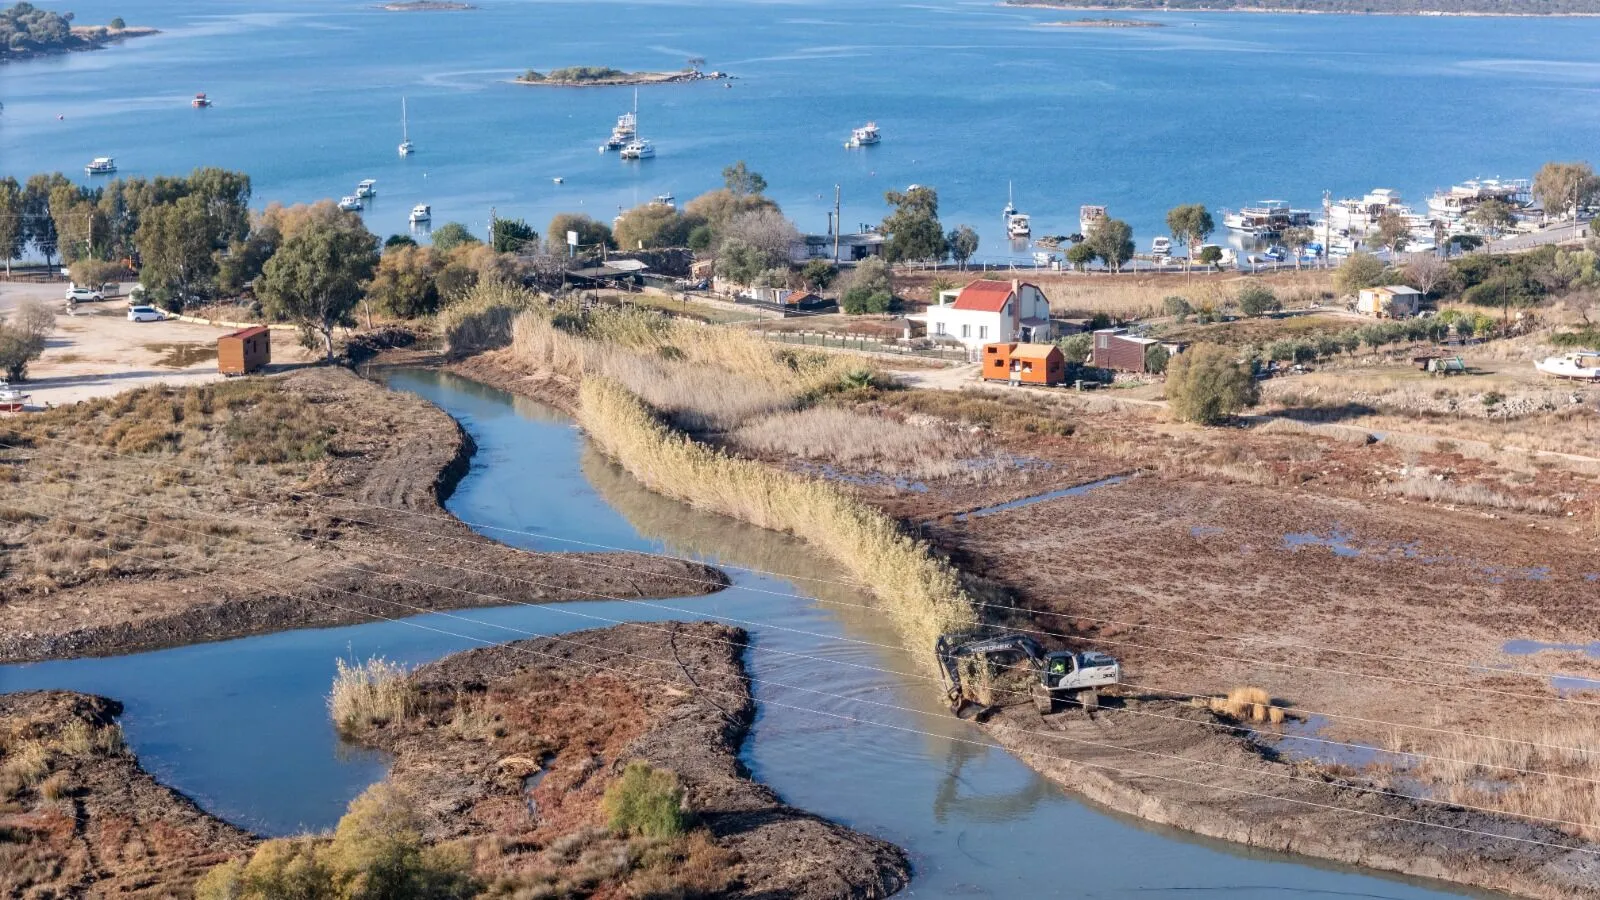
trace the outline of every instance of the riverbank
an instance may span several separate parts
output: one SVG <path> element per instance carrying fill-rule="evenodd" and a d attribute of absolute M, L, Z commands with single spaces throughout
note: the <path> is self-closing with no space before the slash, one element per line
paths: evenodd
<path fill-rule="evenodd" d="M 463 841 L 472 847 L 478 875 L 510 891 L 569 884 L 600 859 L 629 860 L 602 876 L 602 883 L 625 887 L 636 897 L 647 883 L 664 896 L 675 886 L 693 895 L 811 900 L 888 897 L 906 884 L 910 871 L 901 850 L 787 805 L 744 771 L 738 757 L 757 711 L 740 661 L 747 648 L 744 631 L 720 625 L 665 622 L 617 626 L 463 652 L 424 666 L 412 675 L 418 713 L 373 730 L 361 739 L 395 756 L 389 782 L 438 811 L 426 834 L 431 842 Z M 649 851 L 638 841 L 606 831 L 603 798 L 633 760 L 674 775 L 695 821 L 689 832 Z"/>
<path fill-rule="evenodd" d="M 1040 718 L 1027 701 L 1003 710 L 984 726 L 990 735 L 1053 780 L 1124 813 L 1239 843 L 1538 897 L 1578 896 L 1588 890 L 1587 863 L 1596 846 L 1537 817 L 1587 821 L 1539 790 L 1542 776 L 1516 777 L 1486 757 L 1478 770 L 1470 743 L 1440 744 L 1434 725 L 1385 750 L 1386 721 L 1423 723 L 1429 704 L 1446 703 L 1452 727 L 1555 741 L 1539 730 L 1540 708 L 1531 702 L 1509 707 L 1497 693 L 1516 688 L 1489 669 L 1464 666 L 1414 681 L 1406 670 L 1372 679 L 1338 673 L 1351 662 L 1337 655 L 1297 663 L 1293 650 L 1262 648 L 1291 633 L 1331 645 L 1359 645 L 1407 656 L 1419 634 L 1441 637 L 1439 652 L 1494 659 L 1498 644 L 1447 630 L 1474 619 L 1461 611 L 1507 609 L 1502 587 L 1491 602 L 1477 593 L 1518 562 L 1460 573 L 1478 586 L 1438 615 L 1420 613 L 1398 627 L 1390 616 L 1414 608 L 1410 575 L 1401 593 L 1361 589 L 1360 596 L 1385 598 L 1374 608 L 1353 609 L 1341 598 L 1351 576 L 1337 569 L 1345 550 L 1274 553 L 1253 534 L 1242 549 L 1204 553 L 1236 576 L 1240 558 L 1278 573 L 1258 580 L 1264 591 L 1237 598 L 1244 607 L 1274 597 L 1270 615 L 1241 617 L 1233 604 L 1205 603 L 1205 595 L 1234 593 L 1241 579 L 1196 581 L 1181 576 L 1180 562 L 1196 553 L 1180 538 L 1128 539 L 1165 524 L 1193 531 L 1188 540 L 1212 541 L 1249 521 L 1235 516 L 1179 516 L 1170 509 L 1130 505 L 1118 487 L 1083 493 L 1106 515 L 1064 533 L 1059 518 L 1083 496 L 1019 505 L 1016 511 L 955 519 L 985 492 L 995 502 L 1026 497 L 1078 470 L 1106 472 L 1140 453 L 1105 453 L 1112 431 L 1126 442 L 1152 424 L 1137 414 L 1086 427 L 1087 417 L 1071 417 L 1063 434 L 1041 439 L 1037 420 L 1067 414 L 1044 401 L 1031 413 L 972 396 L 937 404 L 938 392 L 904 392 L 899 413 L 881 406 L 861 411 L 879 425 L 840 426 L 852 434 L 880 431 L 902 416 L 948 419 L 1038 463 L 988 483 L 957 466 L 915 477 L 819 463 L 772 447 L 770 464 L 821 474 L 840 489 L 910 516 L 985 589 L 978 595 L 1003 607 L 1018 606 L 1007 624 L 1068 635 L 1070 644 L 1111 651 L 1124 659 L 1129 684 L 1092 718 L 1076 711 Z M 1188 694 L 1202 697 L 1265 678 L 1271 693 L 1291 710 L 1288 726 L 1252 726 L 1188 705 Z M 1242 488 L 1189 475 L 1186 482 L 1138 478 L 1139 494 L 1179 499 L 1196 511 L 1216 511 L 1192 492 L 1232 499 Z M 499 367 L 498 385 L 534 394 L 551 381 L 506 350 L 462 368 L 482 374 Z M 820 447 L 827 461 L 829 441 L 795 420 L 784 426 L 793 446 Z M 1138 438 L 1151 461 L 1180 450 L 1173 433 Z M 1330 442 L 1275 435 L 1265 442 L 1301 456 Z M 1466 782 L 1452 782 L 1444 764 L 1419 765 L 1415 753 L 1436 759 L 1465 759 Z M 1178 606 L 1151 620 L 1146 582 Z M 1414 589 L 1439 598 L 1435 574 L 1418 569 Z M 1262 499 L 1285 512 L 1307 502 L 1300 495 Z M 920 446 L 940 443 L 925 420 L 915 425 Z M 1127 594 L 1121 607 L 1101 610 L 1089 599 Z M 1566 592 L 1573 573 L 1565 573 L 1548 595 Z M 1349 507 L 1332 505 L 1309 513 L 1314 520 Z M 1564 774 L 1568 770 L 1541 757 L 1535 766 Z M 1556 698 L 1549 686 L 1532 686 L 1530 696 Z M 1309 601 L 1301 589 L 1314 582 L 1323 586 Z M 1290 589 L 1272 589 L 1301 568 Z M 1343 611 L 1366 624 L 1354 631 Z M 1104 560 L 1090 572 L 1079 561 Z M 1529 626 L 1545 635 L 1543 616 Z M 1194 590 L 1180 590 L 1168 573 Z"/>
<path fill-rule="evenodd" d="M 189 895 L 196 879 L 210 867 L 254 844 L 253 836 L 205 813 L 187 798 L 155 781 L 123 743 L 116 718 L 122 711 L 118 702 L 64 690 L 0 695 L 0 875 L 0 894 L 9 897 L 71 897 L 94 896 L 160 897 Z"/>
<path fill-rule="evenodd" d="M 416 398 L 386 390 L 344 369 L 315 367 L 283 376 L 184 389 L 151 388 L 16 420 L 19 430 L 0 451 L 9 483 L 0 529 L 8 547 L 0 616 L 0 660 L 8 662 L 109 655 L 274 631 L 400 617 L 429 610 L 566 600 L 697 595 L 719 590 L 727 578 L 710 566 L 640 555 L 517 551 L 476 534 L 441 506 L 467 471 L 475 447 L 451 417 Z"/>

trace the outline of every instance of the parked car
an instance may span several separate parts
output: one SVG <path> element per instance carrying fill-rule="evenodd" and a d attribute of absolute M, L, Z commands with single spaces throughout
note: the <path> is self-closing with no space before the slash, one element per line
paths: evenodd
<path fill-rule="evenodd" d="M 127 314 L 128 320 L 132 322 L 145 322 L 162 320 L 166 317 L 162 312 L 154 307 L 145 305 L 129 306 Z"/>
<path fill-rule="evenodd" d="M 67 289 L 65 297 L 69 303 L 90 302 L 104 301 L 104 296 L 100 291 L 85 287 L 72 286 Z"/>

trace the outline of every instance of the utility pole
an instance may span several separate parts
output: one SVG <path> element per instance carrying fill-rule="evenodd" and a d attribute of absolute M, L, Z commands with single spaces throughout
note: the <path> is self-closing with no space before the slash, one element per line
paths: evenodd
<path fill-rule="evenodd" d="M 497 218 L 496 215 L 496 209 L 492 205 L 488 225 L 488 242 L 491 249 L 495 247 L 495 235 Z"/>
<path fill-rule="evenodd" d="M 834 243 L 833 262 L 836 269 L 839 265 L 840 233 L 842 229 L 842 219 L 840 213 L 840 185 L 836 184 L 835 189 L 835 205 L 833 215 L 834 231 Z"/>

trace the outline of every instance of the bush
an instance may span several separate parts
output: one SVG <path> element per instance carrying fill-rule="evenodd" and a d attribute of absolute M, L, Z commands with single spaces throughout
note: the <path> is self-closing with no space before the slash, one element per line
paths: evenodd
<path fill-rule="evenodd" d="M 1339 267 L 1334 274 L 1335 285 L 1341 295 L 1353 294 L 1364 288 L 1381 285 L 1391 280 L 1388 266 L 1381 260 L 1369 253 L 1359 252 L 1351 254 Z"/>
<path fill-rule="evenodd" d="M 1237 295 L 1236 300 L 1243 314 L 1252 317 L 1259 316 L 1281 309 L 1281 303 L 1271 289 L 1264 284 L 1252 283 L 1242 288 Z"/>
<path fill-rule="evenodd" d="M 847 314 L 880 313 L 887 312 L 893 302 L 893 282 L 889 265 L 880 258 L 873 257 L 860 262 L 847 278 L 845 288 L 840 299 L 841 310 Z"/>
<path fill-rule="evenodd" d="M 1166 371 L 1171 357 L 1169 351 L 1159 343 L 1147 345 L 1144 356 L 1145 371 L 1152 374 L 1160 374 Z"/>
<path fill-rule="evenodd" d="M 810 287 L 817 290 L 825 289 L 831 285 L 839 275 L 839 270 L 829 260 L 821 259 L 814 259 L 805 264 L 801 271 L 801 276 Z"/>
<path fill-rule="evenodd" d="M 123 274 L 123 267 L 119 264 L 92 258 L 83 258 L 73 262 L 70 267 L 70 276 L 74 285 L 99 290 L 102 285 L 117 279 Z"/>
<path fill-rule="evenodd" d="M 1172 316 L 1181 322 L 1194 312 L 1193 307 L 1187 299 L 1181 296 L 1168 296 L 1162 300 L 1162 310 L 1165 315 Z"/>
<path fill-rule="evenodd" d="M 114 30 L 122 30 L 126 28 L 126 24 L 124 19 L 120 17 L 115 17 L 109 22 L 109 27 Z"/>
<path fill-rule="evenodd" d="M 683 806 L 683 792 L 675 774 L 670 771 L 656 769 L 642 761 L 635 761 L 628 764 L 621 778 L 608 787 L 602 799 L 602 806 L 608 818 L 608 827 L 619 835 L 664 838 L 679 836 L 687 830 L 689 817 Z"/>
<path fill-rule="evenodd" d="M 1065 361 L 1069 364 L 1083 364 L 1088 360 L 1092 351 L 1093 339 L 1091 334 L 1086 331 L 1058 339 L 1057 345 L 1061 350 Z"/>
<path fill-rule="evenodd" d="M 1219 423 L 1241 410 L 1256 403 L 1259 397 L 1259 388 L 1247 366 L 1240 364 L 1230 349 L 1212 344 L 1200 344 L 1177 356 L 1169 365 L 1166 387 L 1170 410 L 1181 420 L 1206 425 Z"/>
<path fill-rule="evenodd" d="M 416 704 L 416 689 L 405 667 L 375 656 L 364 663 L 347 663 L 343 658 L 336 661 L 337 672 L 327 701 L 330 713 L 338 730 L 343 733 L 357 733 L 377 725 L 400 720 L 408 716 Z"/>
<path fill-rule="evenodd" d="M 450 353 L 454 355 L 463 355 L 506 346 L 511 343 L 514 324 L 519 315 L 536 304 L 538 296 L 523 288 L 502 283 L 478 282 L 438 314 L 437 321 Z"/>

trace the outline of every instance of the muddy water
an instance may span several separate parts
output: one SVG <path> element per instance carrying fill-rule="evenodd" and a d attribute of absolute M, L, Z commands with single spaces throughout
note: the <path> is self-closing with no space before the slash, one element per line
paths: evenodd
<path fill-rule="evenodd" d="M 863 593 L 840 581 L 840 570 L 789 538 L 702 513 L 652 494 L 591 450 L 567 420 L 541 406 L 447 376 L 421 372 L 395 375 L 392 386 L 419 393 L 459 418 L 480 446 L 473 468 L 450 501 L 451 510 L 497 540 L 540 549 L 570 549 L 585 544 L 693 555 L 740 569 L 730 590 L 705 598 L 473 610 L 341 628 L 309 630 L 102 660 L 80 660 L 0 669 L 0 688 L 71 687 L 121 698 L 129 741 L 156 774 L 231 820 L 273 833 L 331 825 L 348 799 L 383 773 L 383 759 L 339 746 L 322 705 L 336 656 L 381 654 L 413 664 L 487 641 L 604 625 L 612 620 L 712 617 L 748 627 L 755 647 L 747 657 L 761 709 L 744 757 L 752 771 L 793 803 L 899 843 L 911 853 L 917 872 L 910 897 L 1174 897 L 1199 892 L 1241 898 L 1329 895 L 1410 898 L 1451 896 L 1438 888 L 1205 841 L 1107 813 L 1064 794 L 937 706 L 937 697 Z M 744 570 L 788 573 L 787 579 Z"/>

